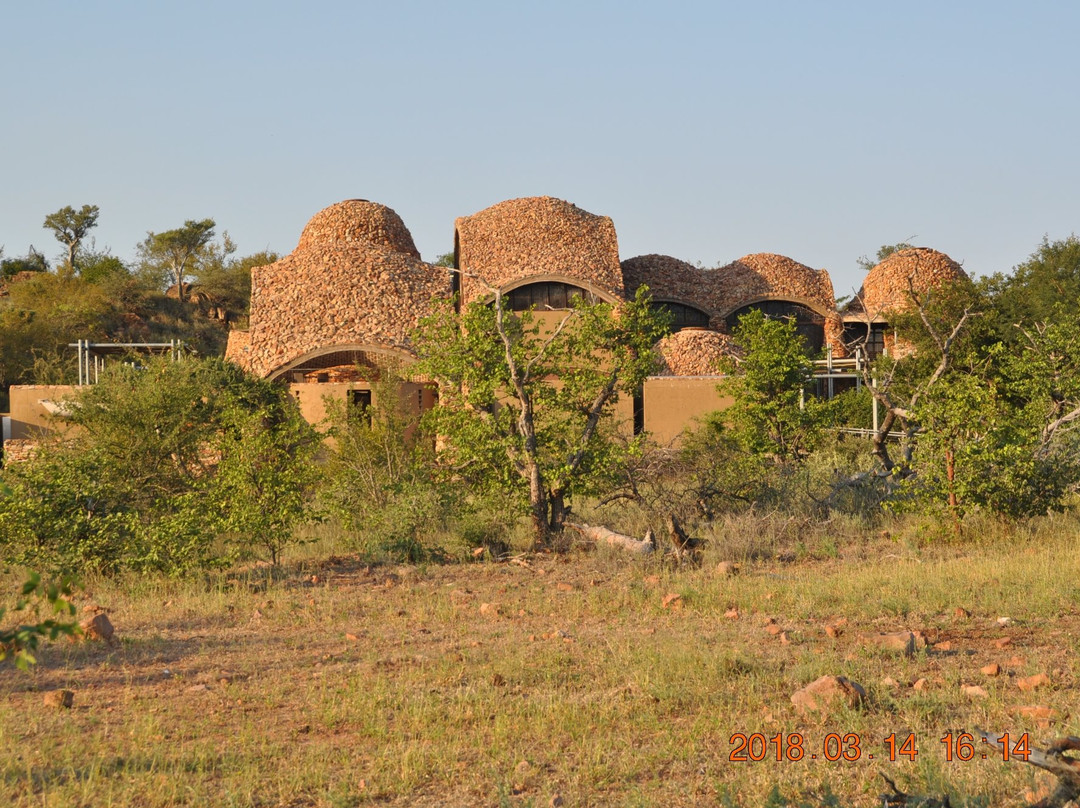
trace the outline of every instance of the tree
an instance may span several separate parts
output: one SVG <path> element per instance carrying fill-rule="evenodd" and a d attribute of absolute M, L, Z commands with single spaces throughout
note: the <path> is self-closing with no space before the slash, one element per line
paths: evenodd
<path fill-rule="evenodd" d="M 70 600 L 73 587 L 70 581 L 64 579 L 57 582 L 43 582 L 38 573 L 30 571 L 13 608 L 14 612 L 30 611 L 36 622 L 26 623 L 5 629 L 1 625 L 7 609 L 0 607 L 0 662 L 13 655 L 16 666 L 24 671 L 37 662 L 33 654 L 42 639 L 54 640 L 62 635 L 73 636 L 80 630 L 72 618 L 75 614 L 75 606 Z M 39 613 L 45 607 L 55 615 L 41 619 Z"/>
<path fill-rule="evenodd" d="M 77 211 L 69 205 L 45 217 L 43 227 L 51 231 L 57 240 L 67 247 L 67 258 L 64 270 L 70 275 L 76 274 L 76 265 L 75 261 L 79 246 L 90 230 L 96 226 L 100 208 L 95 205 L 84 205 Z"/>
<path fill-rule="evenodd" d="M 758 309 L 741 316 L 734 333 L 735 342 L 741 351 L 742 357 L 727 360 L 725 369 L 730 375 L 718 386 L 721 392 L 734 397 L 734 403 L 723 415 L 731 424 L 733 436 L 752 453 L 773 457 L 778 464 L 801 462 L 813 449 L 823 429 L 827 415 L 827 403 L 812 395 L 813 365 L 793 319 L 771 319 Z"/>
<path fill-rule="evenodd" d="M 1010 276 L 996 275 L 988 280 L 988 291 L 993 302 L 994 321 L 999 338 L 1012 345 L 1025 340 L 1016 326 L 1021 323 L 1028 329 L 1036 323 L 1048 323 L 1059 306 L 1077 308 L 1080 304 L 1080 238 L 1072 234 L 1067 239 L 1051 241 L 1046 236 L 1037 250 L 1023 263 L 1015 267 Z"/>
<path fill-rule="evenodd" d="M 531 311 L 511 313 L 497 288 L 490 304 L 472 302 L 460 316 L 449 310 L 423 321 L 415 338 L 420 361 L 417 372 L 440 383 L 439 406 L 425 415 L 435 433 L 443 437 L 438 458 L 448 473 L 472 484 L 482 494 L 498 489 L 530 515 L 536 544 L 546 545 L 561 532 L 572 496 L 598 492 L 615 466 L 612 455 L 624 450 L 612 437 L 615 403 L 620 395 L 634 395 L 657 363 L 651 347 L 667 331 L 666 319 L 650 309 L 647 289 L 641 288 L 633 301 L 617 306 L 574 298 L 573 305 L 554 325 L 546 326 Z"/>
<path fill-rule="evenodd" d="M 47 272 L 49 268 L 48 262 L 43 254 L 37 251 L 31 245 L 25 258 L 5 258 L 0 261 L 0 279 L 6 280 L 21 272 Z"/>
<path fill-rule="evenodd" d="M 249 376 L 223 360 L 150 361 L 142 356 L 137 364 L 111 364 L 99 383 L 79 389 L 69 402 L 69 421 L 79 428 L 42 445 L 34 459 L 6 466 L 1 475 L 12 493 L 0 496 L 0 556 L 10 560 L 77 573 L 85 571 L 158 570 L 174 573 L 235 558 L 261 545 L 276 562 L 293 524 L 304 515 L 318 438 L 284 387 Z"/>
<path fill-rule="evenodd" d="M 890 245 L 882 245 L 878 250 L 873 261 L 864 255 L 857 259 L 857 263 L 863 270 L 868 271 L 872 269 L 894 253 L 906 249 L 911 249 L 915 246 L 905 241 Z"/>
<path fill-rule="evenodd" d="M 186 295 L 185 278 L 194 272 L 196 259 L 213 238 L 216 224 L 212 218 L 199 221 L 187 220 L 183 227 L 159 233 L 149 232 L 146 239 L 139 245 L 139 253 L 145 264 L 162 267 L 176 288 L 179 300 L 184 301 Z"/>

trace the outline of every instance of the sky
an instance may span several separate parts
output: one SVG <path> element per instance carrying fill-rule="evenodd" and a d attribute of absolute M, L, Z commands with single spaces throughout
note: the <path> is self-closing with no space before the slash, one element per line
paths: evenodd
<path fill-rule="evenodd" d="M 0 238 L 7 257 L 24 255 L 31 244 L 52 259 L 63 251 L 41 222 L 61 206 L 99 205 L 96 245 L 129 260 L 148 231 L 171 230 L 189 219 L 214 218 L 245 253 L 292 250 L 307 219 L 334 202 L 358 197 L 386 204 L 401 214 L 425 260 L 452 250 L 454 220 L 513 197 L 551 195 L 614 219 L 622 258 L 658 252 L 711 268 L 754 252 L 776 252 L 830 272 L 837 296 L 851 294 L 862 281 L 857 259 L 900 240 L 945 251 L 974 275 L 1011 271 L 1041 244 L 1080 231 L 1080 65 L 1075 48 L 1080 2 L 909 1 L 905 2 L 696 2 L 455 0 L 201 2 L 6 0 L 0 9 Z"/>

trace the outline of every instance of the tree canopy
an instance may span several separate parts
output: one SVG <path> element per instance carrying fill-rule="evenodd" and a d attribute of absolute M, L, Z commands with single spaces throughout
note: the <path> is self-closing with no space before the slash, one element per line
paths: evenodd
<path fill-rule="evenodd" d="M 533 311 L 510 313 L 501 294 L 494 289 L 491 303 L 472 302 L 459 316 L 450 309 L 423 322 L 417 334 L 418 372 L 439 383 L 439 406 L 426 415 L 435 433 L 444 436 L 437 459 L 447 473 L 468 481 L 476 492 L 500 491 L 531 517 L 536 543 L 545 545 L 562 530 L 570 497 L 594 492 L 615 466 L 612 455 L 634 445 L 611 440 L 617 427 L 613 407 L 620 396 L 634 396 L 657 362 L 651 348 L 668 328 L 664 315 L 653 312 L 644 286 L 633 300 L 618 307 L 575 298 L 571 309 L 556 313 L 554 321 L 543 322 Z"/>
<path fill-rule="evenodd" d="M 69 274 L 77 273 L 76 259 L 80 245 L 91 229 L 96 226 L 100 208 L 95 205 L 84 205 L 77 211 L 70 205 L 46 216 L 43 227 L 51 231 L 57 240 L 64 244 L 67 250 L 67 259 L 62 269 Z"/>

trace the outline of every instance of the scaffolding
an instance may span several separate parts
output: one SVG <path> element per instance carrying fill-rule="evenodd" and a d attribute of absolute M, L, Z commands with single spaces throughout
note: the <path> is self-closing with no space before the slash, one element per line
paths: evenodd
<path fill-rule="evenodd" d="M 79 340 L 75 343 L 70 343 L 68 347 L 76 348 L 78 353 L 78 386 L 96 383 L 108 357 L 122 357 L 134 354 L 151 355 L 168 355 L 172 362 L 178 361 L 183 349 L 183 341 L 174 339 L 168 342 L 154 343 L 97 343 L 86 340 Z"/>

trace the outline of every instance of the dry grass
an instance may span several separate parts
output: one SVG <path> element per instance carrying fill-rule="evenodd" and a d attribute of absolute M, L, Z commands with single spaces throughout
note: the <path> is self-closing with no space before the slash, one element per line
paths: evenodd
<path fill-rule="evenodd" d="M 715 537 L 703 568 L 678 570 L 602 552 L 533 558 L 528 565 L 488 564 L 407 567 L 367 566 L 352 558 L 310 555 L 269 576 L 266 569 L 198 580 L 132 579 L 90 582 L 87 600 L 107 608 L 121 639 L 116 646 L 59 644 L 44 651 L 30 675 L 6 667 L 0 675 L 0 801 L 11 806 L 156 806 L 547 805 L 556 793 L 569 805 L 765 805 L 772 789 L 815 806 L 831 791 L 842 805 L 880 805 L 881 770 L 912 792 L 954 794 L 954 805 L 1023 805 L 1023 791 L 1046 780 L 1031 767 L 992 760 L 946 763 L 939 739 L 948 729 L 1031 731 L 1033 740 L 1077 732 L 1074 662 L 1080 629 L 1080 555 L 1074 526 L 1067 538 L 928 549 L 917 542 L 841 537 L 759 534 L 760 540 L 736 539 L 736 525 Z M 730 762 L 735 732 L 802 733 L 811 752 L 832 732 L 861 734 L 864 755 L 858 762 Z M 867 686 L 871 704 L 822 719 L 800 717 L 788 701 L 793 690 L 826 673 L 844 675 Z M 860 633 L 918 629 L 939 646 L 907 658 L 867 648 Z M 920 753 L 914 762 L 883 760 L 886 734 L 915 732 Z M 1064 717 L 1042 728 L 1014 712 L 1029 703 L 1056 707 Z M 75 707 L 61 712 L 42 706 L 43 690 L 74 689 Z M 1017 677 L 1046 672 L 1053 684 L 1032 694 L 1019 691 Z M 742 559 L 742 574 L 725 579 L 714 572 L 721 555 Z M 961 694 L 963 684 L 981 684 L 989 697 L 976 700 Z M 770 617 L 787 632 L 785 640 L 764 630 Z M 826 636 L 825 625 L 847 619 L 838 638 Z M 979 667 L 1000 662 L 1002 676 L 986 678 Z M 661 606 L 669 592 L 683 596 L 674 608 Z M 909 686 L 924 677 L 926 691 Z"/>

